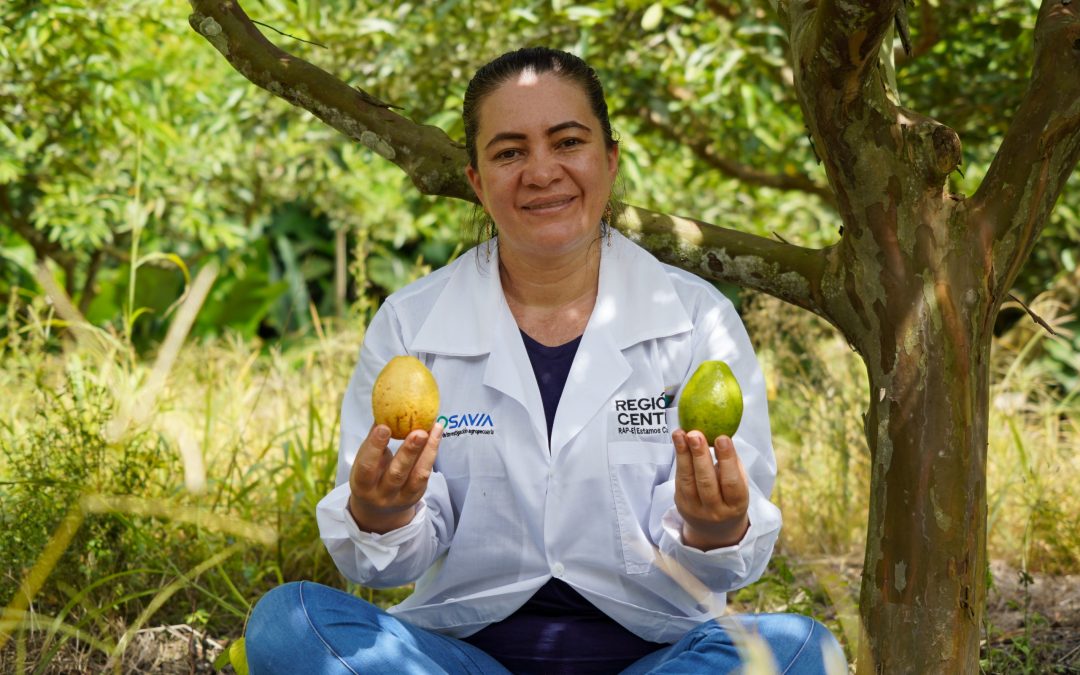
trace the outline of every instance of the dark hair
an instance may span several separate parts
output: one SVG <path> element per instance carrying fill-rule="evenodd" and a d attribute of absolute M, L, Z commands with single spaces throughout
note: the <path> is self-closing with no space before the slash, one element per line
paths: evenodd
<path fill-rule="evenodd" d="M 469 82 L 463 101 L 463 118 L 465 133 L 465 142 L 470 164 L 476 169 L 477 163 L 476 137 L 479 127 L 479 108 L 484 99 L 507 80 L 528 70 L 539 75 L 550 72 L 581 87 L 588 99 L 591 110 L 600 122 L 604 137 L 605 146 L 610 149 L 617 145 L 611 129 L 607 105 L 602 86 L 594 70 L 582 59 L 570 53 L 545 47 L 530 47 L 503 54 L 480 68 Z"/>

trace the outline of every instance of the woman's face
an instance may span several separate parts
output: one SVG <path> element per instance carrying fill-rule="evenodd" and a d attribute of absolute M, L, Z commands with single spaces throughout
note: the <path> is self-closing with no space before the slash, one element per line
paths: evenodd
<path fill-rule="evenodd" d="M 617 171 L 618 147 L 606 148 L 600 122 L 591 110 L 585 92 L 575 84 L 549 72 L 538 75 L 528 71 L 506 81 L 483 100 L 479 108 L 479 126 L 476 138 L 477 167 L 467 166 L 467 175 L 480 201 L 498 227 L 500 251 L 536 257 L 567 254 L 594 241 Z"/>

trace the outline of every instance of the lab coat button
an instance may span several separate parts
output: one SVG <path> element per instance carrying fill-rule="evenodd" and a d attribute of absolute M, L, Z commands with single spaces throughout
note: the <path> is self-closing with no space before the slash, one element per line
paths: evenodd
<path fill-rule="evenodd" d="M 564 575 L 565 569 L 563 563 L 556 563 L 552 566 L 551 571 L 552 575 L 556 578 L 560 578 Z"/>

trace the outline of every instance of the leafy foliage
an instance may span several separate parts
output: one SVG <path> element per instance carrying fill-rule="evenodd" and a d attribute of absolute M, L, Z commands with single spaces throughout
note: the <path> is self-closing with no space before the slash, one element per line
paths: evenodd
<path fill-rule="evenodd" d="M 34 256 L 54 259 L 62 282 L 95 323 L 119 319 L 127 293 L 133 223 L 144 222 L 143 250 L 176 253 L 192 268 L 211 255 L 224 262 L 224 276 L 196 330 L 203 335 L 227 328 L 272 337 L 311 327 L 309 302 L 325 317 L 352 301 L 366 314 L 385 295 L 470 244 L 468 206 L 419 196 L 395 167 L 243 79 L 186 24 L 184 3 L 15 0 L 0 11 L 0 208 L 6 215 L 0 231 L 0 295 L 13 286 L 30 287 Z M 806 191 L 763 187 L 765 180 L 825 186 L 794 95 L 785 37 L 759 2 L 671 2 L 507 2 L 503 0 L 408 2 L 253 0 L 246 9 L 262 23 L 318 45 L 263 30 L 271 39 L 347 81 L 403 109 L 403 114 L 462 138 L 459 109 L 468 77 L 479 64 L 514 46 L 542 43 L 578 52 L 596 67 L 607 88 L 613 119 L 623 145 L 622 192 L 633 203 L 808 245 L 828 245 L 837 239 L 838 219 L 828 199 Z M 955 127 L 965 143 L 964 176 L 954 175 L 953 190 L 970 193 L 982 176 L 1026 83 L 1034 12 L 1029 0 L 1006 0 L 984 10 L 924 2 L 911 16 L 918 53 L 897 68 L 903 103 Z M 1080 234 L 1070 188 L 1019 285 L 1028 298 L 1076 267 L 1074 251 Z M 182 281 L 174 266 L 140 269 L 147 279 L 139 300 L 154 312 L 138 337 L 145 343 L 161 333 L 166 302 Z M 336 254 L 350 253 L 352 280 L 344 298 Z"/>
<path fill-rule="evenodd" d="M 55 539 L 60 522 L 83 505 L 85 515 L 34 599 L 33 613 L 66 628 L 62 642 L 74 635 L 108 655 L 120 647 L 112 632 L 152 617 L 155 622 L 191 624 L 218 634 L 238 633 L 255 598 L 284 579 L 306 578 L 341 586 L 342 582 L 318 537 L 314 505 L 331 488 L 336 460 L 337 417 L 334 403 L 346 383 L 359 335 L 343 334 L 339 342 L 307 343 L 289 352 L 276 351 L 259 359 L 260 344 L 237 341 L 197 345 L 185 352 L 147 414 L 133 417 L 125 429 L 113 425 L 123 409 L 146 403 L 148 369 L 131 348 L 49 354 L 48 322 L 40 319 L 13 332 L 20 342 L 0 344 L 5 366 L 0 379 L 9 396 L 0 424 L 0 522 L 6 534 L 0 541 L 0 560 L 6 573 L 0 580 L 0 604 L 11 601 L 24 577 Z M 177 428 L 193 435 L 208 478 L 202 491 L 187 488 Z M 86 496 L 127 499 L 118 509 L 88 509 Z M 253 529 L 271 530 L 277 542 L 260 545 Z M 34 316 L 45 306 L 33 300 L 15 315 Z M 124 508 L 123 504 L 148 505 L 150 512 Z"/>

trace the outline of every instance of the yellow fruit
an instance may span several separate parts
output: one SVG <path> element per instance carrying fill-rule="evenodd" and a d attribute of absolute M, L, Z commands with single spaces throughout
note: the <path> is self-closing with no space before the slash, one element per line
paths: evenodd
<path fill-rule="evenodd" d="M 436 419 L 439 407 L 439 394 L 436 382 L 432 374 L 422 362 L 411 356 L 396 356 L 388 362 L 375 380 L 372 392 L 372 406 L 375 423 L 389 426 L 392 438 L 402 440 L 414 429 L 430 430 Z"/>
<path fill-rule="evenodd" d="M 723 361 L 714 360 L 702 362 L 687 383 L 682 393 L 678 409 L 679 424 L 685 431 L 698 430 L 704 434 L 710 444 L 720 435 L 733 436 L 739 427 L 743 410 L 743 401 L 741 389 L 729 366 Z"/>

